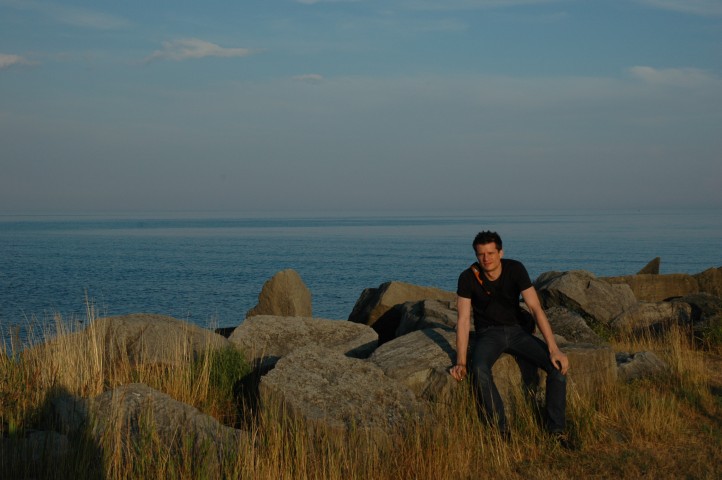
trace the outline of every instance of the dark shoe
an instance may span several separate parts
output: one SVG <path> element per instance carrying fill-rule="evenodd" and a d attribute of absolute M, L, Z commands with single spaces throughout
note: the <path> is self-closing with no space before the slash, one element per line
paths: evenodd
<path fill-rule="evenodd" d="M 572 441 L 571 437 L 565 432 L 551 432 L 551 435 L 554 442 L 566 450 L 575 451 L 579 449 L 578 445 Z"/>

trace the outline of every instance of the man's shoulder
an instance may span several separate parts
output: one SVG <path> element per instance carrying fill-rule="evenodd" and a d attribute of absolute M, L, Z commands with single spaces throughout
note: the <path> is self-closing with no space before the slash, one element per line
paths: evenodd
<path fill-rule="evenodd" d="M 522 262 L 519 261 L 514 259 L 510 259 L 502 258 L 501 260 L 502 264 L 502 268 L 506 267 L 511 268 L 525 268 Z"/>

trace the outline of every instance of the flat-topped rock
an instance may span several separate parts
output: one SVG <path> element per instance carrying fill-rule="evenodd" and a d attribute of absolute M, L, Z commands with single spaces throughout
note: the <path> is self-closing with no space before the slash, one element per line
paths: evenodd
<path fill-rule="evenodd" d="M 694 276 L 686 274 L 639 274 L 635 275 L 631 275 L 607 277 L 601 277 L 601 280 L 614 285 L 626 285 L 630 287 L 636 299 L 643 302 L 660 302 L 671 298 L 688 295 L 699 292 L 699 285 L 697 280 Z"/>
<path fill-rule="evenodd" d="M 292 317 L 261 315 L 248 318 L 230 335 L 229 341 L 243 351 L 247 359 L 259 365 L 262 370 L 266 370 L 274 365 L 281 358 L 298 348 L 311 344 L 316 344 L 348 356 L 363 358 L 368 357 L 377 346 L 378 336 L 372 328 L 365 325 L 346 321 L 304 317 Z"/>

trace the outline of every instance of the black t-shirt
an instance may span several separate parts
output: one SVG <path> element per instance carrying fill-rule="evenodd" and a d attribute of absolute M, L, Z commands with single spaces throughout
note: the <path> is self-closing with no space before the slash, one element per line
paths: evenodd
<path fill-rule="evenodd" d="M 511 259 L 501 259 L 502 267 L 502 273 L 495 281 L 488 280 L 480 268 L 480 277 L 485 285 L 481 286 L 470 267 L 462 272 L 458 279 L 457 292 L 458 297 L 471 299 L 475 329 L 493 325 L 511 325 L 520 323 L 519 310 L 519 299 L 521 292 L 532 286 L 528 273 L 522 263 Z"/>

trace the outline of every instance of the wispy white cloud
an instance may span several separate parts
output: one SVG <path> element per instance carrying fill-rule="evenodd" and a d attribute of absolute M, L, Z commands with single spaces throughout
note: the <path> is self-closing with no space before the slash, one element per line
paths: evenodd
<path fill-rule="evenodd" d="M 722 15 L 722 1 L 718 0 L 637 0 L 637 2 L 656 8 L 692 14 L 713 16 Z"/>
<path fill-rule="evenodd" d="M 56 22 L 77 27 L 104 30 L 110 30 L 126 28 L 130 26 L 130 22 L 126 19 L 122 17 L 82 8 L 67 6 L 54 3 L 29 0 L 1 0 L 0 5 L 18 10 L 31 11 L 45 16 Z"/>
<path fill-rule="evenodd" d="M 154 52 L 145 59 L 146 63 L 156 60 L 168 60 L 179 61 L 191 59 L 198 59 L 206 57 L 243 57 L 251 55 L 253 53 L 250 49 L 242 48 L 226 48 L 207 41 L 195 38 L 186 38 L 163 42 L 163 48 Z"/>
<path fill-rule="evenodd" d="M 22 56 L 11 54 L 6 54 L 0 53 L 0 69 L 7 68 L 16 65 L 30 65 L 34 63 L 29 61 Z"/>
<path fill-rule="evenodd" d="M 651 84 L 681 87 L 695 87 L 720 82 L 720 78 L 704 70 L 692 68 L 678 68 L 658 69 L 647 66 L 634 66 L 629 69 L 629 73 L 634 77 Z"/>
<path fill-rule="evenodd" d="M 323 81 L 324 77 L 322 75 L 318 74 L 300 74 L 302 75 L 297 75 L 291 78 L 294 79 L 292 80 L 303 82 L 317 83 Z"/>

